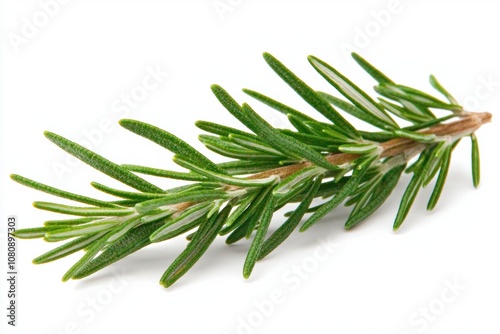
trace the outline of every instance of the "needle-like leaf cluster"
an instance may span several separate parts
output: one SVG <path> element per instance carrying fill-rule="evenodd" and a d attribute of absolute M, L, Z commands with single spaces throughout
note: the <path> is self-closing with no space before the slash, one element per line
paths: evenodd
<path fill-rule="evenodd" d="M 465 111 L 434 77 L 430 76 L 430 83 L 446 100 L 442 100 L 422 91 L 396 83 L 357 54 L 352 57 L 377 83 L 375 90 L 379 96 L 372 98 L 337 70 L 318 58 L 311 56 L 307 59 L 315 70 L 334 88 L 333 93 L 319 92 L 309 86 L 272 55 L 265 53 L 263 58 L 281 79 L 319 114 L 319 120 L 256 91 L 245 89 L 247 95 L 287 116 L 290 126 L 283 130 L 272 126 L 247 103 L 239 103 L 222 87 L 213 84 L 212 91 L 223 107 L 247 128 L 242 130 L 206 121 L 197 121 L 196 126 L 205 132 L 198 139 L 210 150 L 228 158 L 227 162 L 215 163 L 180 138 L 158 127 L 135 120 L 126 119 L 119 121 L 122 127 L 159 145 L 172 152 L 174 162 L 183 168 L 182 172 L 135 165 L 119 165 L 57 134 L 46 132 L 45 136 L 56 145 L 92 167 L 130 187 L 126 189 L 117 189 L 95 182 L 90 183 L 95 189 L 113 197 L 106 201 L 55 188 L 18 175 L 11 175 L 14 181 L 46 193 L 74 201 L 74 206 L 45 202 L 34 202 L 35 208 L 70 215 L 76 218 L 46 221 L 43 227 L 20 229 L 15 234 L 20 238 L 42 238 L 49 242 L 64 242 L 60 246 L 34 259 L 34 263 L 47 263 L 84 249 L 84 255 L 63 275 L 63 280 L 83 278 L 150 244 L 185 235 L 189 241 L 185 249 L 163 274 L 160 281 L 163 286 L 171 286 L 195 264 L 218 236 L 225 236 L 227 245 L 245 238 L 251 242 L 243 267 L 243 277 L 249 277 L 257 261 L 265 257 L 284 241 L 295 230 L 306 231 L 341 204 L 353 207 L 344 227 L 352 228 L 375 212 L 391 194 L 404 172 L 412 174 L 394 222 L 394 229 L 398 229 L 406 217 L 420 189 L 436 180 L 428 205 L 429 211 L 436 206 L 446 180 L 453 150 L 464 135 L 472 139 L 472 166 L 474 187 L 479 184 L 479 153 L 475 130 L 474 115 Z M 142 178 L 140 174 L 187 181 L 185 185 L 165 190 Z M 286 214 L 286 220 L 271 234 L 269 230 L 274 212 L 291 203 L 296 207 Z M 342 114 L 352 116 L 379 130 L 363 131 L 353 126 Z"/>

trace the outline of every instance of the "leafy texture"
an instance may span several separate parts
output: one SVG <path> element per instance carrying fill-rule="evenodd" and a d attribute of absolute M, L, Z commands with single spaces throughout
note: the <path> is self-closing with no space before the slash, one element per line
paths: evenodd
<path fill-rule="evenodd" d="M 248 252 L 243 265 L 243 276 L 248 279 L 256 264 L 283 243 L 303 221 L 300 232 L 311 228 L 341 204 L 353 207 L 344 227 L 350 229 L 369 217 L 389 198 L 405 171 L 412 175 L 402 197 L 393 227 L 398 230 L 408 215 L 420 189 L 436 180 L 426 209 L 433 210 L 444 191 L 453 151 L 463 136 L 469 136 L 472 143 L 472 175 L 474 187 L 478 186 L 480 177 L 479 148 L 475 130 L 492 119 L 490 113 L 467 113 L 434 76 L 429 77 L 430 84 L 445 100 L 406 85 L 398 84 L 356 53 L 352 57 L 376 82 L 375 91 L 380 95 L 374 98 L 322 59 L 311 56 L 307 59 L 317 72 L 334 88 L 334 92 L 317 92 L 272 55 L 265 53 L 263 58 L 275 73 L 322 117 L 320 121 L 288 105 L 250 89 L 243 89 L 247 95 L 285 115 L 290 123 L 290 128 L 277 129 L 264 119 L 247 103 L 239 103 L 218 85 L 212 85 L 212 92 L 226 110 L 248 129 L 243 130 L 207 121 L 196 121 L 196 126 L 207 133 L 199 135 L 200 142 L 210 150 L 231 159 L 221 163 L 215 163 L 182 139 L 154 125 L 127 119 L 119 121 L 124 128 L 161 146 L 173 153 L 173 160 L 183 171 L 177 171 L 130 164 L 119 165 L 65 138 L 50 132 L 44 133 L 47 138 L 64 150 L 87 164 L 133 189 L 119 189 L 96 182 L 90 182 L 93 188 L 111 199 L 101 199 L 77 194 L 38 182 L 16 174 L 11 175 L 12 180 L 20 184 L 78 204 L 36 201 L 32 204 L 38 209 L 80 217 L 46 221 L 43 226 L 16 230 L 15 237 L 29 239 L 42 238 L 46 241 L 64 243 L 32 260 L 37 264 L 50 262 L 83 250 L 84 254 L 63 276 L 63 280 L 84 278 L 153 243 L 158 243 L 187 234 L 187 246 L 162 275 L 160 282 L 165 287 L 171 286 L 191 269 L 219 236 L 226 236 L 227 245 L 249 238 Z M 164 190 L 136 174 L 186 181 L 184 185 Z M 297 206 L 286 214 L 287 219 L 271 234 L 272 217 L 276 212 L 289 204 Z M 374 131 L 357 129 L 338 112 L 344 112 L 378 129 Z M 399 125 L 398 118 L 411 124 Z"/>

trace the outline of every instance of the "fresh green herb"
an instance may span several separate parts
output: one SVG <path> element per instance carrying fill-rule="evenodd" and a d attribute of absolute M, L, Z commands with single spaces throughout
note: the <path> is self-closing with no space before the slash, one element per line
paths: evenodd
<path fill-rule="evenodd" d="M 350 229 L 369 217 L 385 202 L 397 185 L 404 172 L 413 174 L 402 197 L 393 227 L 397 230 L 406 218 L 420 189 L 436 180 L 427 208 L 432 211 L 443 191 L 453 151 L 463 136 L 470 136 L 472 144 L 472 175 L 474 187 L 478 186 L 480 177 L 479 148 L 475 132 L 479 126 L 491 121 L 491 114 L 466 112 L 434 76 L 430 77 L 430 85 L 445 97 L 446 102 L 418 89 L 398 84 L 357 54 L 353 54 L 354 59 L 377 83 L 375 90 L 380 96 L 372 97 L 326 62 L 310 55 L 308 60 L 317 72 L 327 80 L 343 98 L 324 92 L 315 91 L 272 55 L 265 53 L 264 58 L 273 71 L 305 101 L 330 122 L 319 121 L 303 112 L 250 89 L 243 89 L 249 96 L 287 116 L 291 127 L 283 129 L 274 128 L 247 103 L 240 104 L 218 85 L 212 85 L 213 94 L 227 110 L 250 131 L 245 131 L 212 122 L 198 121 L 195 125 L 209 134 L 199 135 L 199 140 L 209 149 L 232 160 L 216 164 L 180 138 L 158 127 L 134 120 L 120 120 L 122 127 L 171 151 L 175 161 L 185 171 L 174 171 L 138 165 L 119 165 L 57 134 L 46 132 L 45 137 L 90 166 L 134 189 L 116 189 L 94 181 L 90 185 L 112 199 L 103 200 L 66 191 L 14 174 L 10 178 L 18 183 L 45 193 L 79 203 L 78 206 L 41 201 L 32 203 L 38 209 L 80 217 L 46 221 L 42 227 L 33 227 L 17 230 L 14 236 L 25 239 L 42 238 L 49 242 L 67 241 L 33 260 L 36 264 L 49 262 L 82 250 L 86 252 L 63 276 L 63 280 L 84 278 L 144 247 L 189 233 L 187 247 L 173 262 L 161 277 L 160 283 L 166 287 L 171 286 L 197 262 L 217 237 L 227 235 L 226 243 L 231 244 L 245 238 L 252 239 L 243 267 L 243 276 L 248 279 L 258 260 L 265 257 L 287 239 L 308 214 L 299 231 L 307 231 L 342 203 L 353 208 L 344 228 Z M 136 174 L 183 180 L 188 184 L 164 190 Z M 290 203 L 298 203 L 295 209 L 285 214 L 288 218 L 271 235 L 267 236 L 275 212 Z M 355 128 L 336 108 L 381 130 L 371 131 Z M 412 123 L 404 126 L 397 124 L 396 119 Z"/>

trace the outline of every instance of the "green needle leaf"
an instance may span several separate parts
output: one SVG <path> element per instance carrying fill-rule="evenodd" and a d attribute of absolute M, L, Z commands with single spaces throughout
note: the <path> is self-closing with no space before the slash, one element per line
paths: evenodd
<path fill-rule="evenodd" d="M 150 244 L 151 243 L 149 238 L 151 233 L 165 223 L 161 221 L 139 226 L 129 231 L 112 243 L 97 257 L 81 267 L 76 274 L 72 276 L 72 279 L 80 279 L 88 276 L 121 259 Z"/>
<path fill-rule="evenodd" d="M 305 180 L 315 177 L 317 175 L 321 174 L 325 171 L 316 167 L 307 167 L 291 175 L 283 180 L 278 184 L 276 186 L 273 191 L 273 194 L 278 197 L 285 195 L 291 191 L 296 186 Z"/>
<path fill-rule="evenodd" d="M 267 141 L 269 144 L 285 154 L 302 158 L 311 162 L 320 167 L 330 170 L 335 170 L 338 168 L 331 164 L 320 154 L 294 138 L 287 136 L 276 130 L 266 122 L 247 104 L 242 105 L 241 112 L 249 121 L 249 125 L 256 134 Z"/>
<path fill-rule="evenodd" d="M 102 233 L 97 233 L 83 236 L 69 242 L 48 252 L 41 255 L 33 260 L 33 264 L 38 264 L 47 263 L 61 258 L 83 249 L 89 245 L 90 245 L 96 240 L 103 236 L 106 232 L 100 232 Z"/>
<path fill-rule="evenodd" d="M 194 123 L 197 127 L 207 132 L 227 137 L 232 134 L 236 134 L 246 137 L 258 138 L 255 135 L 250 133 L 226 126 L 215 123 L 204 121 L 198 121 Z"/>
<path fill-rule="evenodd" d="M 427 210 L 433 210 L 436 205 L 438 201 L 445 183 L 447 176 L 449 168 L 451 157 L 452 149 L 453 149 L 450 145 L 445 151 L 442 159 L 440 171 L 433 191 L 430 198 L 427 206 Z"/>
<path fill-rule="evenodd" d="M 350 103 L 329 94 L 322 92 L 317 93 L 327 101 L 336 107 L 344 111 L 357 118 L 366 122 L 367 123 L 377 127 L 383 130 L 391 129 L 394 127 L 386 125 L 388 124 L 382 121 L 378 118 L 374 116 L 370 113 L 366 113 L 365 111 L 358 107 Z"/>
<path fill-rule="evenodd" d="M 264 171 L 283 166 L 279 162 L 279 160 L 273 161 L 243 161 L 231 161 L 219 164 L 219 166 L 225 170 L 230 175 L 245 175 L 258 173 Z"/>
<path fill-rule="evenodd" d="M 118 226 L 113 232 L 115 233 L 108 238 L 108 242 L 112 242 L 118 239 L 128 232 L 130 230 L 136 227 L 142 223 L 142 216 L 140 215 L 132 215 L 129 219 L 122 222 L 119 222 Z"/>
<path fill-rule="evenodd" d="M 281 208 L 289 203 L 300 203 L 303 199 L 307 191 L 313 183 L 314 177 L 310 177 L 302 180 L 290 189 L 287 193 L 275 196 L 276 200 L 276 205 L 277 209 Z M 318 174 L 320 175 L 325 175 L 323 174 Z"/>
<path fill-rule="evenodd" d="M 176 224 L 171 226 L 170 227 L 161 238 L 157 238 L 151 242 L 157 242 L 166 240 L 171 239 L 191 230 L 198 226 L 204 222 L 208 219 L 207 214 L 197 219 L 191 220 L 189 218 L 189 221 L 185 220 L 180 222 L 176 222 Z"/>
<path fill-rule="evenodd" d="M 434 119 L 427 115 L 420 112 L 416 107 L 410 108 L 406 108 L 390 102 L 382 98 L 378 98 L 381 105 L 389 112 L 405 120 L 409 121 L 418 125 L 423 124 L 421 123 Z M 400 102 L 401 104 L 409 106 L 413 105 L 408 102 Z"/>
<path fill-rule="evenodd" d="M 245 223 L 246 231 L 245 235 L 248 240 L 255 229 L 259 227 L 265 211 L 267 209 L 270 202 L 273 198 L 272 187 L 268 187 L 268 191 L 261 204 L 259 210 L 253 211 L 252 209 L 252 215 L 250 219 Z M 275 202 L 273 201 L 272 207 L 274 213 Z"/>
<path fill-rule="evenodd" d="M 288 114 L 287 117 L 289 121 L 292 125 L 298 132 L 298 133 L 305 134 L 313 134 L 313 131 L 307 126 L 305 122 L 291 114 Z M 286 128 L 281 130 L 284 134 L 287 129 Z M 288 131 L 293 132 L 293 131 L 288 130 Z"/>
<path fill-rule="evenodd" d="M 266 178 L 262 179 L 242 179 L 230 176 L 218 174 L 207 170 L 204 170 L 199 167 L 180 157 L 176 156 L 174 158 L 174 162 L 201 175 L 205 176 L 210 181 L 220 182 L 224 183 L 228 185 L 232 185 L 244 187 L 260 187 L 269 185 L 274 183 L 278 180 L 276 176 L 270 176 Z"/>
<path fill-rule="evenodd" d="M 409 118 L 414 117 L 419 118 L 423 118 L 424 121 L 431 120 L 436 118 L 434 114 L 430 111 L 428 106 L 416 103 L 410 100 L 413 96 L 411 94 L 407 94 L 402 91 L 394 85 L 382 84 L 374 87 L 374 90 L 381 95 L 400 103 L 402 105 L 401 112 L 407 116 L 402 116 L 402 118 L 408 117 Z M 379 99 L 382 105 L 385 105 L 380 98 Z M 397 90 L 396 94 L 392 93 Z"/>
<path fill-rule="evenodd" d="M 472 169 L 473 183 L 474 187 L 478 188 L 480 181 L 480 162 L 479 147 L 478 143 L 477 138 L 474 133 L 470 135 L 471 140 L 472 152 L 471 156 L 472 158 Z"/>
<path fill-rule="evenodd" d="M 256 234 L 253 240 L 249 250 L 244 264 L 243 271 L 243 276 L 248 279 L 255 265 L 255 263 L 259 255 L 261 249 L 271 221 L 274 211 L 274 204 L 273 197 L 270 192 L 270 194 L 266 200 L 263 204 L 264 208 L 263 213 L 260 219 Z"/>
<path fill-rule="evenodd" d="M 428 94 L 417 89 L 401 85 L 396 86 L 408 96 L 404 98 L 417 104 L 423 105 L 430 108 L 439 108 L 447 110 L 458 111 L 462 111 L 462 107 L 458 105 L 455 105 L 444 102 Z"/>
<path fill-rule="evenodd" d="M 89 150 L 80 145 L 66 139 L 56 134 L 46 131 L 45 136 L 51 141 L 67 152 L 94 168 L 109 176 L 114 178 L 138 190 L 146 192 L 159 193 L 163 191 L 156 186 L 137 176 L 116 164 Z"/>
<path fill-rule="evenodd" d="M 445 96 L 451 104 L 455 105 L 459 105 L 458 101 L 442 86 L 434 75 L 430 75 L 429 79 L 430 83 L 432 86 L 434 88 L 439 92 Z"/>
<path fill-rule="evenodd" d="M 235 143 L 243 147 L 268 154 L 279 155 L 282 153 L 270 147 L 266 144 L 258 139 L 253 138 L 239 135 L 235 134 L 230 134 L 228 138 Z"/>
<path fill-rule="evenodd" d="M 168 221 L 161 227 L 151 234 L 150 238 L 151 242 L 157 242 L 169 239 L 179 234 L 180 229 L 182 233 L 191 229 L 198 225 L 201 221 L 200 218 L 204 218 L 210 210 L 214 203 L 201 203 L 186 210 L 175 218 Z"/>
<path fill-rule="evenodd" d="M 367 154 L 375 151 L 381 147 L 377 144 L 371 143 L 367 143 L 369 144 L 348 144 L 340 145 L 338 149 L 339 149 L 339 151 L 344 153 L 363 154 Z"/>
<path fill-rule="evenodd" d="M 242 160 L 247 160 L 251 161 L 260 160 L 264 160 L 268 161 L 272 160 L 283 159 L 284 157 L 281 153 L 278 155 L 274 154 L 264 153 L 258 151 L 247 149 L 228 140 L 213 136 L 199 135 L 199 140 L 209 149 L 221 155 Z"/>
<path fill-rule="evenodd" d="M 336 145 L 337 141 L 336 140 L 332 140 L 327 135 L 326 137 L 323 133 L 323 137 L 317 135 L 295 132 L 292 131 L 287 129 L 285 129 L 280 132 L 290 137 L 292 137 L 304 143 L 304 144 L 325 147 L 331 147 Z"/>
<path fill-rule="evenodd" d="M 419 123 L 414 125 L 403 128 L 404 130 L 409 131 L 415 131 L 425 129 L 430 127 L 444 122 L 452 118 L 457 117 L 457 115 L 453 114 L 451 114 L 446 116 L 430 120 L 431 121 L 421 122 Z"/>
<path fill-rule="evenodd" d="M 256 195 L 255 199 L 249 204 L 243 212 L 238 212 L 238 216 L 232 222 L 228 220 L 226 226 L 220 231 L 220 235 L 224 235 L 234 230 L 234 232 L 230 234 L 226 240 L 227 244 L 235 243 L 247 235 L 247 232 L 251 232 L 253 228 L 256 224 L 262 213 L 265 208 L 262 204 L 271 196 L 270 191 L 271 187 L 261 188 Z M 237 213 L 236 209 L 230 218 Z M 241 204 L 246 204 L 245 202 Z"/>
<path fill-rule="evenodd" d="M 63 275 L 62 280 L 64 282 L 70 279 L 75 275 L 88 263 L 93 259 L 102 248 L 106 245 L 108 237 L 113 233 L 109 232 L 95 241 L 87 248 L 84 256 L 78 261 Z"/>
<path fill-rule="evenodd" d="M 300 227 L 300 232 L 304 232 L 335 208 L 341 203 L 357 188 L 368 168 L 368 164 L 365 168 L 361 169 L 355 169 L 352 176 L 347 183 L 345 183 L 335 196 L 330 200 L 323 205 Z"/>
<path fill-rule="evenodd" d="M 345 224 L 345 229 L 351 229 L 359 223 L 368 217 L 380 207 L 390 195 L 394 189 L 398 182 L 406 166 L 405 164 L 395 167 L 385 174 L 371 198 L 368 204 L 354 214 L 350 216 Z"/>
<path fill-rule="evenodd" d="M 201 224 L 198 230 L 183 252 L 179 255 L 161 277 L 160 282 L 163 286 L 168 287 L 175 283 L 183 275 L 198 261 L 208 248 L 215 238 L 222 227 L 231 209 L 231 206 L 226 206 L 220 213 L 212 215 L 211 218 Z"/>
<path fill-rule="evenodd" d="M 140 213 L 146 213 L 150 211 L 159 207 L 187 202 L 197 202 L 213 200 L 229 198 L 228 192 L 221 190 L 196 190 L 194 191 L 190 191 L 182 192 L 171 194 L 166 195 L 161 198 L 146 201 L 136 204 L 135 209 Z"/>
<path fill-rule="evenodd" d="M 106 186 L 97 182 L 91 182 L 91 184 L 94 188 L 103 192 L 114 196 L 123 198 L 128 199 L 141 200 L 146 200 L 154 198 L 158 198 L 164 196 L 163 194 L 155 193 L 144 193 L 124 191 Z"/>
<path fill-rule="evenodd" d="M 415 104 L 422 106 L 426 108 L 435 108 L 449 110 L 454 110 L 461 109 L 461 107 L 456 105 L 448 104 L 430 95 L 418 90 L 408 87 L 400 85 L 395 85 L 381 84 L 375 87 L 375 89 L 378 93 L 384 96 L 395 99 L 402 99 Z"/>
<path fill-rule="evenodd" d="M 164 130 L 152 125 L 138 121 L 127 119 L 123 119 L 118 123 L 125 128 L 143 137 L 148 139 L 178 155 L 185 157 L 191 161 L 195 162 L 205 169 L 224 174 L 224 171 L 198 151 L 184 141 L 172 134 Z"/>
<path fill-rule="evenodd" d="M 142 166 L 125 164 L 122 167 L 123 168 L 135 172 L 143 174 L 155 176 L 168 178 L 180 180 L 193 181 L 206 181 L 205 177 L 192 173 L 186 173 L 167 170 L 161 169 Z"/>
<path fill-rule="evenodd" d="M 356 62 L 371 76 L 379 83 L 383 84 L 384 83 L 391 84 L 395 83 L 393 81 L 367 61 L 359 55 L 356 53 L 352 53 L 351 55 Z"/>
<path fill-rule="evenodd" d="M 113 209 L 115 208 L 91 207 L 78 207 L 48 202 L 37 201 L 39 202 L 33 202 L 33 206 L 39 209 L 55 212 L 66 214 L 81 216 L 124 216 L 133 213 L 133 211 L 129 209 L 125 208 Z"/>
<path fill-rule="evenodd" d="M 46 221 L 43 225 L 47 227 L 56 226 L 62 226 L 77 225 L 87 223 L 103 217 L 82 217 L 84 218 L 71 219 L 53 220 Z"/>
<path fill-rule="evenodd" d="M 431 164 L 425 177 L 422 184 L 422 187 L 427 187 L 429 183 L 433 180 L 435 176 L 441 168 L 443 159 L 442 157 L 438 158 L 435 158 Z"/>
<path fill-rule="evenodd" d="M 416 164 L 416 167 L 413 171 L 413 176 L 402 198 L 395 221 L 394 220 L 393 230 L 396 231 L 401 225 L 408 214 L 411 207 L 422 185 L 428 169 L 432 160 L 432 155 L 433 150 L 427 153 L 423 152 L 420 156 Z"/>
<path fill-rule="evenodd" d="M 380 184 L 381 179 L 383 174 L 379 173 L 370 178 L 357 188 L 351 195 L 349 200 L 345 202 L 345 206 L 349 206 L 355 204 L 353 209 L 350 215 L 355 215 L 368 201 L 372 196 Z"/>
<path fill-rule="evenodd" d="M 50 239 L 65 238 L 69 238 L 78 236 L 91 234 L 99 232 L 108 230 L 116 226 L 118 226 L 136 217 L 136 214 L 131 216 L 117 217 L 111 217 L 93 221 L 91 223 L 65 227 L 61 227 L 54 229 L 49 230 L 46 234 L 46 238 Z"/>
<path fill-rule="evenodd" d="M 399 128 L 399 126 L 392 119 L 376 102 L 344 76 L 332 67 L 323 61 L 313 56 L 309 56 L 308 59 L 312 66 L 332 85 L 343 95 L 358 107 L 366 113 L 383 121 L 387 125 L 386 129 Z"/>
<path fill-rule="evenodd" d="M 397 129 L 399 130 L 394 130 L 394 134 L 397 136 L 411 139 L 416 141 L 425 142 L 432 142 L 436 139 L 436 135 L 432 134 L 423 134 L 411 131 L 403 130 L 405 129 Z"/>
<path fill-rule="evenodd" d="M 117 207 L 114 204 L 100 200 L 76 194 L 58 189 L 18 175 L 13 174 L 9 177 L 14 181 L 26 186 L 49 194 L 79 202 L 92 205 L 104 207 Z"/>
<path fill-rule="evenodd" d="M 320 186 L 323 178 L 320 174 L 316 179 L 313 184 L 308 190 L 304 198 L 297 208 L 295 209 L 284 223 L 264 242 L 262 246 L 257 260 L 261 260 L 265 257 L 280 245 L 293 231 L 297 227 L 305 213 L 306 213 Z"/>
<path fill-rule="evenodd" d="M 318 94 L 318 93 L 307 85 L 286 67 L 269 53 L 264 53 L 263 55 L 265 60 L 275 73 L 279 76 L 300 96 L 308 103 L 333 123 L 345 134 L 352 138 L 358 138 L 359 135 L 356 129 L 332 107 L 323 99 Z"/>
<path fill-rule="evenodd" d="M 268 106 L 276 110 L 285 115 L 290 115 L 302 121 L 316 122 L 316 120 L 306 115 L 301 112 L 273 99 L 262 94 L 248 89 L 243 89 L 243 92 L 259 101 Z"/>
<path fill-rule="evenodd" d="M 47 234 L 48 228 L 46 227 L 37 227 L 33 228 L 28 228 L 20 229 L 16 230 L 13 234 L 16 238 L 25 239 L 30 239 L 41 238 L 45 237 L 46 232 Z"/>
<path fill-rule="evenodd" d="M 247 198 L 243 199 L 233 212 L 229 216 L 226 220 L 225 225 L 221 230 L 219 234 L 222 236 L 227 234 L 236 228 L 241 225 L 246 221 L 246 217 L 239 218 L 241 216 L 250 214 L 251 211 L 246 209 L 253 203 L 256 202 L 257 196 L 262 196 L 260 192 L 265 191 L 265 187 L 264 189 L 249 195 Z M 258 197 L 257 202 L 259 202 L 262 200 Z"/>

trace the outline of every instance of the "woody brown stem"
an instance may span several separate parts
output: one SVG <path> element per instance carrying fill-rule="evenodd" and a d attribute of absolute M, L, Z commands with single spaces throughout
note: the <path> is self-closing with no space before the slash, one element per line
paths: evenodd
<path fill-rule="evenodd" d="M 475 113 L 469 112 L 462 115 L 459 120 L 452 122 L 443 124 L 439 124 L 420 131 L 418 133 L 427 134 L 433 134 L 444 139 L 448 137 L 452 140 L 460 138 L 473 133 L 483 125 L 487 123 L 491 122 L 492 115 L 487 112 Z M 380 154 L 381 158 L 396 156 L 408 152 L 414 152 L 419 151 L 425 148 L 426 143 L 419 142 L 408 138 L 396 138 L 379 144 L 382 150 Z M 260 179 L 272 176 L 278 176 L 281 180 L 307 167 L 314 166 L 311 162 L 305 161 L 296 164 L 272 169 L 249 176 L 248 179 Z M 326 156 L 326 160 L 332 164 L 338 166 L 350 163 L 361 156 L 359 154 L 343 153 L 333 153 Z M 195 203 L 180 203 L 172 208 L 181 211 Z M 227 186 L 226 190 L 235 190 L 241 188 L 236 186 Z"/>
<path fill-rule="evenodd" d="M 426 134 L 433 134 L 439 137 L 461 137 L 473 133 L 481 126 L 491 121 L 492 115 L 486 111 L 481 113 L 467 113 L 458 120 L 450 123 L 436 125 L 424 130 L 419 131 L 419 133 Z M 424 144 L 423 143 L 405 138 L 396 138 L 380 144 L 382 150 L 380 158 L 395 156 L 415 149 Z M 277 175 L 282 179 L 304 168 L 314 165 L 310 162 L 302 162 L 297 164 L 276 168 L 252 175 L 248 179 L 256 179 L 265 178 L 273 175 Z M 340 165 L 350 163 L 361 156 L 357 154 L 343 153 L 334 153 L 326 156 L 327 161 L 334 165 Z"/>

